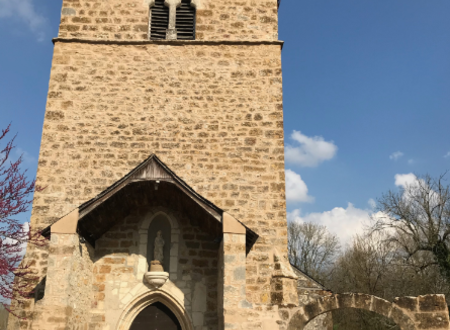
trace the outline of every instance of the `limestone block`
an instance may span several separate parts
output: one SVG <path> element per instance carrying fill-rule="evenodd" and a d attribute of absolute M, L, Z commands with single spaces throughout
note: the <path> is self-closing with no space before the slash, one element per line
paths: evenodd
<path fill-rule="evenodd" d="M 192 314 L 192 318 L 194 327 L 203 326 L 204 322 L 204 313 L 202 312 L 193 312 Z"/>
<path fill-rule="evenodd" d="M 207 308 L 206 304 L 207 290 L 206 286 L 202 283 L 198 281 L 195 285 L 195 286 L 192 303 L 192 308 L 193 312 L 199 312 L 203 313 L 206 312 L 206 308 Z"/>

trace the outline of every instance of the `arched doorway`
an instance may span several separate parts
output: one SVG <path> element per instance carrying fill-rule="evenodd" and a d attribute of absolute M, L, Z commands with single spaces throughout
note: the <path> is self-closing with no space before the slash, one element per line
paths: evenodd
<path fill-rule="evenodd" d="M 138 314 L 131 325 L 130 330 L 182 330 L 181 326 L 178 320 L 171 310 L 166 306 L 159 302 L 157 302 L 147 307 Z"/>
<path fill-rule="evenodd" d="M 167 315 L 175 320 L 175 325 L 179 327 L 173 330 L 194 330 L 191 320 L 184 307 L 184 303 L 181 301 L 169 291 L 165 290 L 163 286 L 160 290 L 154 291 L 146 291 L 139 295 L 133 300 L 127 304 L 119 318 L 116 330 L 135 330 L 134 325 L 134 320 L 140 320 L 138 323 L 141 323 L 140 314 L 148 308 L 155 305 Z M 155 330 L 146 324 L 145 330 Z M 146 317 L 144 313 L 142 317 L 144 321 Z M 165 328 L 156 328 L 159 330 L 165 330 Z M 149 312 L 153 312 L 150 309 Z M 142 328 L 136 328 L 139 330 Z"/>

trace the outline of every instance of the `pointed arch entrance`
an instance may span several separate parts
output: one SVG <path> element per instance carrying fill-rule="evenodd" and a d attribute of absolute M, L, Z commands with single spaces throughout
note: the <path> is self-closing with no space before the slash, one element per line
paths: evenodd
<path fill-rule="evenodd" d="M 162 327 L 154 329 L 181 330 L 194 330 L 190 319 L 183 305 L 173 296 L 167 292 L 159 290 L 155 291 L 148 291 L 140 295 L 128 304 L 121 316 L 118 323 L 117 330 L 154 330 L 147 321 L 154 319 L 158 316 L 159 318 L 163 319 L 163 323 L 176 328 L 168 328 Z M 139 327 L 143 323 L 145 324 L 146 321 L 147 323 L 146 327 Z"/>
<path fill-rule="evenodd" d="M 129 330 L 158 330 L 162 329 L 167 330 L 182 330 L 180 324 L 178 320 L 172 311 L 166 306 L 160 302 L 156 302 L 142 310 L 137 316 L 134 320 Z"/>

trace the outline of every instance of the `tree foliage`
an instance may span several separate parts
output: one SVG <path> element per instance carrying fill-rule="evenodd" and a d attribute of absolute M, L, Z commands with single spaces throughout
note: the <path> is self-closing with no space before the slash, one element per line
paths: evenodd
<path fill-rule="evenodd" d="M 438 266 L 429 263 L 433 260 L 432 254 L 427 252 L 416 253 L 412 258 L 406 255 L 401 245 L 390 239 L 391 234 L 384 232 L 374 231 L 370 229 L 365 234 L 355 237 L 352 245 L 343 252 L 337 259 L 331 276 L 324 285 L 336 293 L 353 292 L 371 294 L 392 301 L 397 297 L 410 296 L 417 296 L 427 294 L 444 294 L 449 298 L 450 290 L 445 279 L 440 272 Z M 335 310 L 333 314 L 333 321 L 337 329 L 355 330 L 359 329 L 376 330 L 389 330 L 398 329 L 394 322 L 381 315 L 360 310 Z M 402 234 L 396 235 L 399 240 Z"/>
<path fill-rule="evenodd" d="M 17 219 L 18 215 L 27 211 L 32 201 L 32 194 L 36 188 L 34 180 L 29 180 L 26 175 L 27 170 L 22 170 L 21 166 L 23 162 L 22 156 L 16 160 L 12 160 L 12 152 L 15 148 L 14 144 L 15 136 L 0 149 L 0 302 L 5 308 L 9 310 L 9 303 L 16 300 L 20 297 L 28 296 L 30 293 L 28 281 L 17 281 L 14 285 L 14 278 L 31 279 L 32 275 L 29 265 L 20 264 L 26 249 L 26 244 L 30 242 L 35 242 L 39 244 L 40 240 L 36 234 L 32 235 L 30 230 Z M 0 132 L 0 143 L 4 141 L 10 131 L 10 125 Z"/>
<path fill-rule="evenodd" d="M 342 253 L 336 260 L 332 276 L 326 284 L 329 288 L 338 293 L 349 292 L 358 292 L 377 296 L 392 301 L 395 297 L 408 296 L 415 296 L 434 293 L 443 293 L 448 295 L 450 291 L 445 279 L 441 274 L 437 265 L 429 265 L 433 257 L 429 252 L 418 253 L 413 257 L 407 257 L 400 245 L 389 239 L 390 235 L 386 233 L 375 232 L 369 231 L 360 236 L 356 236 L 351 246 Z"/>
<path fill-rule="evenodd" d="M 445 184 L 445 175 L 434 178 L 426 174 L 398 191 L 390 191 L 382 196 L 378 201 L 372 224 L 362 235 L 355 236 L 351 245 L 342 251 L 336 250 L 337 238 L 329 235 L 324 227 L 313 224 L 290 223 L 288 227 L 290 260 L 293 265 L 322 281 L 326 287 L 336 293 L 356 292 L 373 295 L 392 301 L 397 297 L 431 294 L 444 294 L 450 302 L 450 187 Z M 332 313 L 335 329 L 365 329 L 378 330 L 399 329 L 392 321 L 380 315 L 360 310 L 337 310 Z"/>

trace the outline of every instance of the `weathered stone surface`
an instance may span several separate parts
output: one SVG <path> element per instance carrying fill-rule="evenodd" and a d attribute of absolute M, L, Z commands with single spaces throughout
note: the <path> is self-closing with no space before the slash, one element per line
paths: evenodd
<path fill-rule="evenodd" d="M 369 310 L 370 310 L 372 302 L 372 296 L 364 294 L 355 294 L 354 297 L 354 302 L 355 306 L 357 306 L 362 309 Z"/>
<path fill-rule="evenodd" d="M 418 325 L 418 329 L 449 329 L 448 313 L 418 313 L 415 315 L 415 319 Z"/>
<path fill-rule="evenodd" d="M 440 306 L 442 308 L 442 295 L 433 295 L 421 296 L 417 298 L 411 297 L 396 298 L 394 303 L 382 299 L 377 297 L 363 294 L 338 294 L 330 297 L 324 297 L 320 299 L 311 301 L 301 308 L 297 308 L 291 311 L 291 316 L 287 328 L 289 330 L 294 330 L 321 329 L 322 326 L 330 326 L 329 322 L 321 325 L 317 322 L 311 324 L 311 321 L 315 321 L 318 315 L 323 315 L 335 309 L 344 308 L 354 308 L 358 309 L 369 310 L 391 319 L 403 330 L 426 329 L 450 329 L 449 317 L 447 308 L 444 308 L 445 312 L 433 312 L 431 306 Z M 417 301 L 422 299 L 424 308 L 428 312 L 422 312 L 417 310 Z M 340 304 L 332 303 L 339 300 Z"/>
<path fill-rule="evenodd" d="M 343 294 L 341 295 L 337 295 L 337 297 L 339 308 L 351 308 L 355 306 L 354 301 L 354 295 L 352 294 Z"/>
<path fill-rule="evenodd" d="M 390 312 L 392 308 L 392 304 L 388 301 L 384 299 L 376 297 L 373 297 L 372 307 L 372 311 L 373 311 L 382 315 L 389 316 Z"/>
<path fill-rule="evenodd" d="M 62 8 L 62 15 L 65 16 L 75 16 L 76 14 L 76 10 L 72 8 L 71 8 L 66 7 Z"/>
<path fill-rule="evenodd" d="M 277 124 L 282 118 L 280 52 L 279 46 L 160 46 L 156 45 L 136 46 L 95 45 L 56 43 L 47 112 L 60 112 L 65 115 L 48 117 L 45 122 L 37 181 L 48 189 L 35 195 L 32 223 L 42 228 L 100 192 L 127 173 L 151 153 L 155 153 L 201 194 L 232 214 L 262 236 L 249 255 L 247 280 L 258 281 L 259 291 L 247 291 L 248 302 L 265 303 L 269 294 L 271 270 L 267 252 L 277 246 L 284 252 L 286 243 L 284 191 L 277 189 L 270 192 L 271 186 L 284 184 L 283 153 L 283 140 L 282 127 Z M 258 126 L 262 133 L 253 146 L 248 147 L 245 140 L 254 133 L 248 123 Z M 99 242 L 99 247 L 110 248 L 117 247 L 118 240 Z M 54 191 L 61 195 L 60 199 L 47 204 L 48 198 Z M 187 248 L 198 249 L 198 242 L 186 241 Z M 213 243 L 204 242 L 203 249 L 218 249 Z M 132 242 L 124 240 L 120 244 L 125 251 Z M 278 137 L 263 133 L 278 130 Z M 265 258 L 260 261 L 253 258 L 254 253 Z M 232 78 L 234 73 L 242 73 L 242 78 Z M 224 58 L 229 65 L 222 66 Z M 258 170 L 246 172 L 250 167 Z"/>
<path fill-rule="evenodd" d="M 419 304 L 419 308 L 421 312 L 437 312 L 446 310 L 447 306 L 444 295 L 429 295 L 425 296 L 419 296 L 418 299 Z"/>
<path fill-rule="evenodd" d="M 396 298 L 394 301 L 400 308 L 408 310 L 413 312 L 417 311 L 417 305 L 418 307 L 417 298 L 413 297 L 402 297 L 400 298 Z"/>
<path fill-rule="evenodd" d="M 59 36 L 66 38 L 100 39 L 107 40 L 137 40 L 148 39 L 147 29 L 149 18 L 149 9 L 148 2 L 141 0 L 110 0 L 106 1 L 72 0 L 64 0 Z M 201 40 L 278 40 L 278 23 L 277 0 L 263 0 L 256 3 L 250 0 L 245 0 L 237 2 L 230 0 L 221 0 L 220 5 L 214 0 L 201 0 L 197 6 L 196 39 Z"/>

